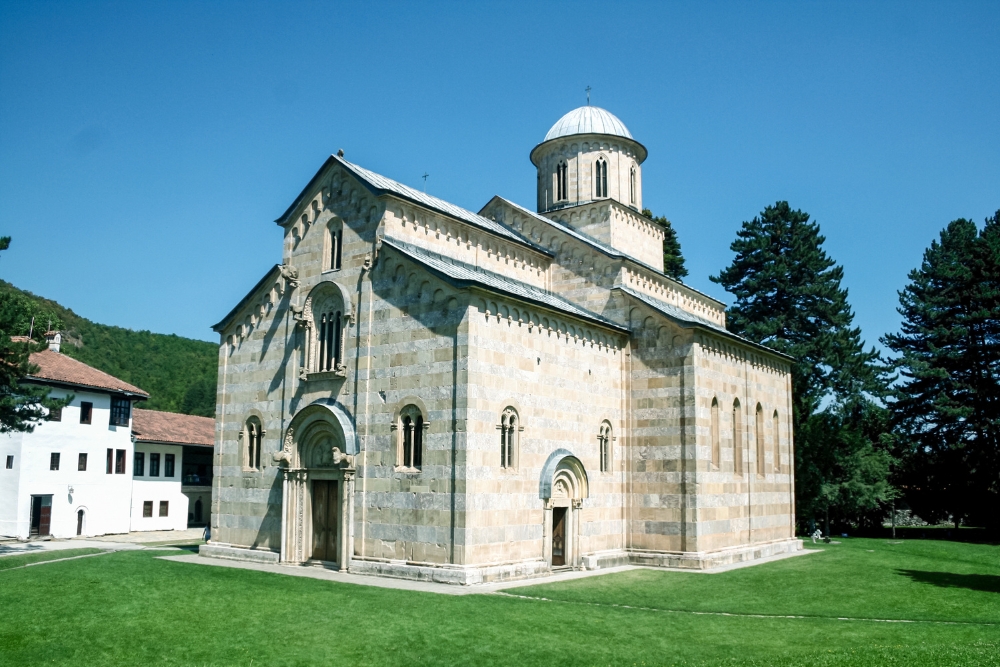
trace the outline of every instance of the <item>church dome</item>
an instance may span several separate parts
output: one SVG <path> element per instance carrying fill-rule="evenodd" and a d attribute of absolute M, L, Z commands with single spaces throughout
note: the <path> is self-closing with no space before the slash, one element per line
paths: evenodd
<path fill-rule="evenodd" d="M 566 114 L 555 123 L 545 136 L 543 143 L 557 138 L 580 134 L 602 134 L 623 137 L 634 141 L 632 136 L 621 120 L 611 113 L 601 108 L 588 105 L 573 110 Z"/>

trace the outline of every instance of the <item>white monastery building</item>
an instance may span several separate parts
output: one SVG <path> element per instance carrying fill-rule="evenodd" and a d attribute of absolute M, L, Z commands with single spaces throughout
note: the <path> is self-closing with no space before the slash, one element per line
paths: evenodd
<path fill-rule="evenodd" d="M 185 450 L 210 448 L 214 424 L 213 419 L 134 409 L 134 404 L 149 397 L 145 391 L 61 353 L 61 335 L 50 331 L 48 349 L 29 356 L 37 371 L 25 381 L 50 387 L 52 398 L 74 397 L 66 407 L 52 412 L 29 433 L 12 433 L 0 436 L 0 459 L 5 465 L 0 471 L 0 535 L 20 538 L 89 536 L 126 533 L 132 530 L 186 529 L 189 521 L 188 498 L 183 492 L 181 475 Z"/>
<path fill-rule="evenodd" d="M 221 322 L 211 543 L 202 547 L 202 555 L 294 564 L 315 563 L 354 572 L 468 584 L 538 575 L 560 568 L 600 568 L 628 563 L 703 568 L 796 550 L 789 358 L 726 331 L 724 304 L 663 274 L 662 228 L 642 214 L 642 166 L 648 152 L 610 112 L 587 105 L 564 115 L 529 154 L 537 172 L 536 211 L 495 196 L 476 214 L 348 162 L 341 152 L 329 158 L 276 222 L 283 231 L 282 259 Z"/>

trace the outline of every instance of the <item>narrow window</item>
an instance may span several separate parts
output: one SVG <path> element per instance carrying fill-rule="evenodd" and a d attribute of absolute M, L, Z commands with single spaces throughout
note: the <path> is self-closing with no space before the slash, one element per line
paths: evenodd
<path fill-rule="evenodd" d="M 62 419 L 62 408 L 54 408 L 49 410 L 47 418 L 48 421 L 56 422 L 60 422 Z"/>
<path fill-rule="evenodd" d="M 244 464 L 246 468 L 255 470 L 260 468 L 261 452 L 261 444 L 263 432 L 260 422 L 256 417 L 252 417 L 246 421 L 244 436 L 246 441 L 245 459 Z"/>
<path fill-rule="evenodd" d="M 778 412 L 775 410 L 772 417 L 773 447 L 773 470 L 776 474 L 781 472 L 780 439 L 780 424 Z"/>
<path fill-rule="evenodd" d="M 516 460 L 517 440 L 519 431 L 518 416 L 514 408 L 508 407 L 503 411 L 499 428 L 501 437 L 500 440 L 501 450 L 500 463 L 502 468 L 514 468 L 516 464 Z"/>
<path fill-rule="evenodd" d="M 327 339 L 327 332 L 328 326 L 326 314 L 322 314 L 320 320 L 319 347 L 319 365 L 317 370 L 321 372 L 327 370 L 327 363 L 326 363 L 328 354 Z"/>
<path fill-rule="evenodd" d="M 14 456 L 9 454 L 6 458 L 6 469 L 12 469 L 13 467 L 14 460 Z"/>
<path fill-rule="evenodd" d="M 607 163 L 603 158 L 599 158 L 595 164 L 595 196 L 598 198 L 607 197 Z"/>
<path fill-rule="evenodd" d="M 107 449 L 106 472 L 108 474 L 112 474 L 113 470 L 113 454 L 114 450 L 110 448 Z"/>
<path fill-rule="evenodd" d="M 765 475 L 765 450 L 764 427 L 764 418 L 762 405 L 758 403 L 756 409 L 755 421 L 756 441 L 756 452 L 757 464 L 756 466 L 757 474 L 761 475 Z"/>
<path fill-rule="evenodd" d="M 612 432 L 610 423 L 606 421 L 601 426 L 599 434 L 599 446 L 600 468 L 601 472 L 610 472 L 612 469 Z"/>
<path fill-rule="evenodd" d="M 403 467 L 412 467 L 412 452 L 413 430 L 413 424 L 410 416 L 405 416 L 402 421 L 403 437 Z"/>
<path fill-rule="evenodd" d="M 418 415 L 415 420 L 414 429 L 413 462 L 413 468 L 420 468 L 422 464 L 422 444 L 423 422 L 422 416 Z"/>
<path fill-rule="evenodd" d="M 136 477 L 142 477 L 145 473 L 145 452 L 134 452 L 133 471 L 133 475 Z"/>
<path fill-rule="evenodd" d="M 556 201 L 562 201 L 568 199 L 568 177 L 567 164 L 561 160 L 557 166 L 556 173 L 557 179 L 557 194 Z"/>
<path fill-rule="evenodd" d="M 80 407 L 80 424 L 91 424 L 92 420 L 92 414 L 93 404 L 90 402 L 81 402 Z"/>
<path fill-rule="evenodd" d="M 743 432 L 740 403 L 738 399 L 734 401 L 732 417 L 733 431 L 733 440 L 734 472 L 737 475 L 741 475 L 743 471 L 743 451 L 742 444 Z"/>
<path fill-rule="evenodd" d="M 149 477 L 158 477 L 160 474 L 160 453 L 149 453 Z"/>
<path fill-rule="evenodd" d="M 126 450 L 120 449 L 115 451 L 115 474 L 125 474 L 126 466 Z"/>
<path fill-rule="evenodd" d="M 131 401 L 126 398 L 116 398 L 112 397 L 111 403 L 110 425 L 117 426 L 129 426 L 130 412 Z"/>
<path fill-rule="evenodd" d="M 78 453 L 78 471 L 86 471 L 87 467 L 88 453 Z"/>
<path fill-rule="evenodd" d="M 151 518 L 153 514 L 153 501 L 144 501 L 143 504 L 143 515 L 142 513 L 143 518 Z"/>
<path fill-rule="evenodd" d="M 343 231 L 341 227 L 338 227 L 333 237 L 332 260 L 333 260 L 332 267 L 335 270 L 340 270 L 342 266 L 342 251 Z"/>
<path fill-rule="evenodd" d="M 54 471 L 58 471 L 60 463 L 60 453 L 54 452 L 50 454 L 50 470 Z"/>
<path fill-rule="evenodd" d="M 168 513 L 169 501 L 159 501 L 159 517 L 167 517 Z"/>
<path fill-rule="evenodd" d="M 636 204 L 636 171 L 634 165 L 630 170 L 630 204 Z"/>
<path fill-rule="evenodd" d="M 719 421 L 720 417 L 719 412 L 719 404 L 717 398 L 713 398 L 711 406 L 711 459 L 713 468 L 718 469 L 720 465 L 721 454 Z"/>
<path fill-rule="evenodd" d="M 338 310 L 335 315 L 334 326 L 335 324 L 334 347 L 334 369 L 338 368 L 342 363 L 342 323 L 341 314 Z"/>
<path fill-rule="evenodd" d="M 165 454 L 164 459 L 164 477 L 169 477 L 171 478 L 175 476 L 175 454 Z"/>

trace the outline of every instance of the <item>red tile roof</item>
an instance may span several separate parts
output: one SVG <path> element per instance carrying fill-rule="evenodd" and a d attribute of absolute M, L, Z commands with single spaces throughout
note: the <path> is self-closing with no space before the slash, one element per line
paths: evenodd
<path fill-rule="evenodd" d="M 205 446 L 214 448 L 215 420 L 211 418 L 150 410 L 136 409 L 133 412 L 132 431 L 137 442 L 151 442 Z"/>
<path fill-rule="evenodd" d="M 143 398 L 148 398 L 149 394 L 141 389 L 61 353 L 48 350 L 43 350 L 30 355 L 30 362 L 38 367 L 38 371 L 27 378 L 38 381 L 46 381 L 113 392 L 118 392 L 136 395 Z"/>

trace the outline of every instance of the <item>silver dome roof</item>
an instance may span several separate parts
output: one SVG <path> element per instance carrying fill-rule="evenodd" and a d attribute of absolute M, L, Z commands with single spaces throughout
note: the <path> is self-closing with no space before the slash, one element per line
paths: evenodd
<path fill-rule="evenodd" d="M 616 116 L 601 108 L 587 105 L 577 108 L 566 114 L 555 123 L 545 136 L 543 142 L 562 137 L 580 134 L 601 134 L 618 136 L 634 140 L 627 128 Z"/>

